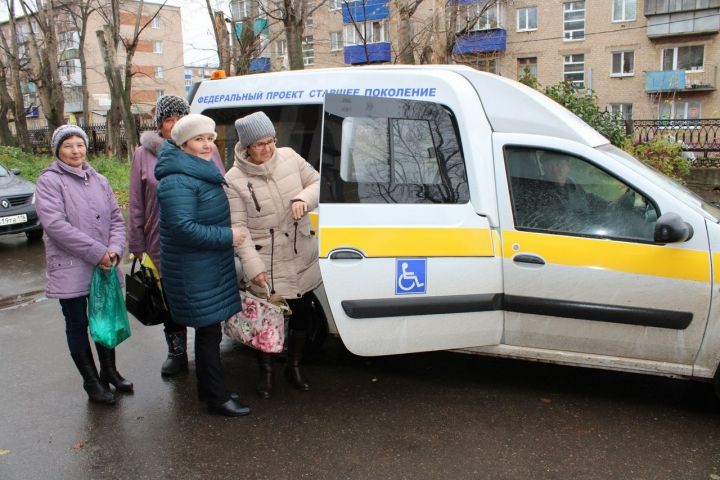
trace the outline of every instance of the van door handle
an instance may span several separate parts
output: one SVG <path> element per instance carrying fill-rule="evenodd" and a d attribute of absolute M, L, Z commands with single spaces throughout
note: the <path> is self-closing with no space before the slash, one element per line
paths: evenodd
<path fill-rule="evenodd" d="M 521 254 L 514 257 L 513 260 L 516 263 L 523 263 L 535 265 L 544 265 L 545 261 L 541 258 L 535 255 L 525 254 Z"/>
<path fill-rule="evenodd" d="M 348 248 L 333 250 L 329 255 L 329 259 L 334 260 L 359 260 L 364 258 L 361 252 L 357 250 Z"/>

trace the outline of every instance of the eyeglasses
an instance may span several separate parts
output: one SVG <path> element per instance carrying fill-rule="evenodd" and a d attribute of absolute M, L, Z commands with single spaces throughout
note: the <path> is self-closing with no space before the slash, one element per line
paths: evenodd
<path fill-rule="evenodd" d="M 256 150 L 260 150 L 268 146 L 275 144 L 276 140 L 277 139 L 273 138 L 272 139 L 262 142 L 258 142 L 251 145 L 249 146 L 252 148 Z"/>

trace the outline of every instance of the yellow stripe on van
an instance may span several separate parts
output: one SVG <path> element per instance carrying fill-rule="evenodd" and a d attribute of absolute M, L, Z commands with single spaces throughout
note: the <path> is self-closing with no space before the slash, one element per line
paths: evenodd
<path fill-rule="evenodd" d="M 547 263 L 572 266 L 596 268 L 630 273 L 704 282 L 710 282 L 710 260 L 708 252 L 697 250 L 691 250 L 658 245 L 644 244 L 526 232 L 503 231 L 503 256 L 509 259 L 520 253 L 540 255 Z M 520 248 L 513 250 L 515 244 Z"/>
<path fill-rule="evenodd" d="M 399 257 L 403 256 L 438 257 L 493 256 L 493 246 L 490 229 L 466 228 L 404 228 L 382 227 L 322 227 L 320 231 L 320 257 L 327 257 L 332 250 L 340 248 L 351 248 L 361 251 L 368 257 Z"/>

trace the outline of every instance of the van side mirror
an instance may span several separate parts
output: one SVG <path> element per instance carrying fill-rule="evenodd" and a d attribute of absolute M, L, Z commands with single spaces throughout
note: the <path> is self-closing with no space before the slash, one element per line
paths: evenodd
<path fill-rule="evenodd" d="M 10 173 L 12 173 L 14 175 L 20 175 L 21 171 L 20 169 L 16 168 L 12 168 L 11 170 L 10 168 Z"/>
<path fill-rule="evenodd" d="M 660 244 L 683 242 L 692 238 L 694 232 L 692 226 L 683 220 L 678 214 L 671 212 L 666 212 L 657 219 L 654 231 L 654 242 Z"/>

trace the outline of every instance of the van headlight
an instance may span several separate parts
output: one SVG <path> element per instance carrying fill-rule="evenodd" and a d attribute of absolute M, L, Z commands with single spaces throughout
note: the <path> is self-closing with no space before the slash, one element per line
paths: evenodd
<path fill-rule="evenodd" d="M 36 196 L 34 192 L 32 195 L 31 201 L 31 205 L 32 204 L 34 205 L 36 202 Z"/>

